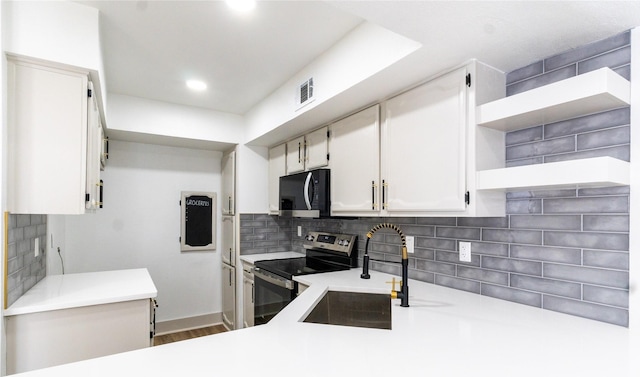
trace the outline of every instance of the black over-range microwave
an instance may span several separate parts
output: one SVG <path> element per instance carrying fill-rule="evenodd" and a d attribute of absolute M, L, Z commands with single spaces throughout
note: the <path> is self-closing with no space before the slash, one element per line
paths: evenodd
<path fill-rule="evenodd" d="M 326 217 L 330 216 L 330 169 L 317 169 L 315 170 L 280 177 L 279 186 L 279 212 L 281 216 L 290 217 L 309 217 L 313 218 Z"/>

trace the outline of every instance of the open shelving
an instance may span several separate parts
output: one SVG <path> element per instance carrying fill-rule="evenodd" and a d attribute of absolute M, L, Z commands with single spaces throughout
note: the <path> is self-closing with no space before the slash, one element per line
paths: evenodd
<path fill-rule="evenodd" d="M 507 132 L 544 124 L 555 122 L 630 105 L 630 82 L 607 67 L 590 72 L 521 93 L 485 104 L 477 107 L 476 112 L 477 125 L 496 129 Z"/>
<path fill-rule="evenodd" d="M 508 132 L 539 125 L 551 123 L 622 107 L 630 105 L 630 82 L 607 67 L 596 70 L 495 101 L 476 107 L 477 125 Z M 476 184 L 478 190 L 539 189 L 573 187 L 578 188 L 629 185 L 630 163 L 611 157 L 596 157 L 575 160 L 478 171 Z"/>

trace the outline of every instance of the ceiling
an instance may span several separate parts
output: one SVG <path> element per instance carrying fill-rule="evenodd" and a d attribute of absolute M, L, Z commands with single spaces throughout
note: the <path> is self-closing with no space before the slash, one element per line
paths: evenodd
<path fill-rule="evenodd" d="M 640 2 L 632 1 L 300 1 L 259 1 L 255 10 L 249 14 L 240 14 L 229 9 L 223 1 L 78 1 L 100 10 L 106 83 L 109 92 L 204 108 L 243 115 L 362 22 L 371 22 L 421 43 L 424 47 L 410 57 L 415 63 L 397 82 L 403 84 L 417 78 L 424 78 L 474 57 L 506 72 L 560 52 L 622 32 L 640 24 Z M 203 79 L 209 86 L 204 92 L 191 92 L 185 86 L 185 79 Z"/>

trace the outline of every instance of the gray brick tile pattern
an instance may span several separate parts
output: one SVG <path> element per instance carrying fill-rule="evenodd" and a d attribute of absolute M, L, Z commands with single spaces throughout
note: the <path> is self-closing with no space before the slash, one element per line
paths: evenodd
<path fill-rule="evenodd" d="M 46 215 L 39 215 L 9 214 L 8 260 L 8 277 L 7 281 L 8 301 L 9 306 L 13 303 L 38 282 L 44 278 L 46 274 L 46 258 L 44 253 L 47 249 L 46 244 Z M 34 252 L 35 251 L 35 238 L 39 238 L 40 248 L 40 253 L 37 258 Z"/>

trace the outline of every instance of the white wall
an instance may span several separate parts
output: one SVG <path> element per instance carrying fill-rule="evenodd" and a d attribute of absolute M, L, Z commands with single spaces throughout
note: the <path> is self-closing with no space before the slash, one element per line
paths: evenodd
<path fill-rule="evenodd" d="M 181 252 L 179 243 L 180 191 L 202 191 L 219 192 L 221 188 L 221 152 L 161 146 L 118 141 L 112 141 L 110 148 L 110 155 L 107 168 L 103 173 L 105 207 L 96 213 L 79 216 L 63 216 L 65 235 L 53 234 L 54 244 L 63 237 L 65 244 L 63 252 L 66 273 L 71 273 L 147 267 L 158 290 L 158 301 L 157 322 L 221 312 L 220 261 L 220 237 L 217 238 L 217 251 Z M 53 266 L 60 266 L 56 252 L 49 252 L 48 261 Z M 60 229 L 57 218 L 50 217 L 50 229 Z M 218 211 L 216 222 L 219 231 L 221 218 Z"/>
<path fill-rule="evenodd" d="M 2 37 L 6 38 L 5 51 L 13 53 L 89 69 L 98 73 L 102 85 L 100 89 L 103 99 L 106 103 L 106 89 L 99 28 L 99 13 L 97 9 L 67 1 L 3 1 L 7 15 L 7 24 Z"/>
<path fill-rule="evenodd" d="M 111 131 L 118 131 L 142 134 L 148 134 L 178 138 L 219 142 L 236 144 L 241 142 L 243 137 L 243 116 L 200 108 L 191 107 L 136 97 L 110 93 L 108 106 L 109 120 L 106 128 Z"/>
<path fill-rule="evenodd" d="M 420 48 L 421 44 L 376 25 L 364 22 L 336 44 L 295 75 L 276 91 L 253 108 L 245 115 L 247 131 L 245 141 L 249 142 L 275 129 L 279 126 L 326 101 L 386 68 Z M 295 94 L 298 86 L 310 77 L 314 77 L 314 91 L 316 99 L 304 107 L 298 110 L 295 103 Z M 318 127 L 322 124 L 313 124 L 308 127 Z M 300 134 L 306 130 L 299 130 Z"/>
<path fill-rule="evenodd" d="M 268 148 L 257 146 L 238 145 L 236 149 L 237 158 L 236 163 L 237 170 L 236 187 L 236 198 L 237 206 L 236 211 L 239 213 L 268 213 Z"/>

